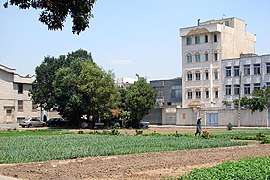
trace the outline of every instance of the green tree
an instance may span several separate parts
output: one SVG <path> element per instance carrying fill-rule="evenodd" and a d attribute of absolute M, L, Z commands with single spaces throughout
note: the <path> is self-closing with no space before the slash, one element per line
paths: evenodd
<path fill-rule="evenodd" d="M 34 81 L 32 85 L 33 89 L 30 91 L 30 95 L 35 103 L 40 105 L 39 106 L 43 108 L 41 109 L 49 110 L 55 108 L 56 108 L 55 93 L 53 85 L 53 80 L 54 82 L 56 72 L 61 68 L 70 66 L 71 61 L 76 60 L 88 60 L 92 62 L 93 62 L 91 54 L 84 50 L 81 49 L 71 53 L 68 53 L 68 56 L 62 55 L 57 58 L 48 56 L 49 57 L 45 57 L 43 62 L 42 62 L 40 66 L 36 67 L 35 72 L 36 76 L 36 80 Z"/>
<path fill-rule="evenodd" d="M 96 1 L 97 0 L 75 0 L 77 1 L 71 0 L 8 0 L 4 5 L 5 9 L 10 5 L 18 6 L 21 9 L 27 9 L 32 8 L 37 9 L 41 9 L 42 11 L 40 14 L 39 21 L 47 25 L 49 30 L 62 30 L 67 17 L 70 15 L 73 22 L 72 32 L 78 34 L 82 31 L 89 27 L 89 20 L 94 17 L 91 12 Z"/>
<path fill-rule="evenodd" d="M 263 111 L 264 109 L 268 109 L 270 106 L 270 88 L 264 87 L 261 89 L 256 89 L 252 94 L 252 98 L 245 97 L 241 98 L 241 102 L 240 100 L 241 106 L 244 106 L 252 110 L 252 112 L 257 111 L 255 110 Z"/>
<path fill-rule="evenodd" d="M 139 123 L 142 118 L 149 113 L 149 112 L 154 106 L 156 102 L 156 94 L 152 87 L 148 84 L 145 78 L 140 77 L 137 82 L 134 83 L 134 84 L 127 88 L 127 90 L 125 98 L 125 102 L 129 111 L 131 112 L 132 124 L 133 128 L 139 128 Z"/>
<path fill-rule="evenodd" d="M 83 50 L 79 50 L 65 56 L 61 56 L 58 58 L 45 58 L 44 62 L 40 66 L 36 68 L 37 77 L 35 82 L 33 84 L 33 89 L 31 92 L 32 100 L 44 108 L 48 110 L 53 108 L 59 112 L 64 117 L 65 117 L 74 124 L 77 124 L 82 116 L 86 115 L 88 119 L 91 119 L 93 123 L 100 118 L 103 119 L 108 119 L 110 113 L 109 109 L 117 107 L 119 103 L 120 95 L 114 83 L 114 76 L 111 71 L 107 72 L 94 63 L 90 54 Z"/>

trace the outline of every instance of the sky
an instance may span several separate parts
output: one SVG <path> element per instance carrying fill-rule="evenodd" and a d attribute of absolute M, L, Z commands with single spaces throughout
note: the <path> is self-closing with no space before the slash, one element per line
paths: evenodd
<path fill-rule="evenodd" d="M 46 56 L 52 56 L 57 57 L 79 49 L 83 49 L 91 52 L 94 60 L 97 64 L 107 71 L 112 69 L 116 77 L 123 77 L 136 78 L 136 74 L 145 77 L 149 80 L 170 79 L 182 76 L 181 62 L 181 40 L 178 29 L 196 25 L 199 18 L 201 22 L 213 19 L 220 19 L 224 17 L 236 17 L 245 20 L 247 27 L 247 31 L 256 34 L 256 54 L 270 54 L 270 0 L 228 0 L 224 1 L 218 0 L 165 0 L 97 0 L 93 10 L 94 18 L 90 20 L 90 27 L 79 35 L 73 34 L 71 29 L 72 25 L 70 17 L 66 20 L 64 29 L 61 31 L 49 31 L 45 25 L 38 21 L 40 11 L 34 10 L 20 10 L 16 7 L 9 6 L 7 10 L 1 5 L 7 0 L 0 0 L 0 64 L 15 69 L 20 75 L 35 74 L 35 68 L 40 65 Z"/>

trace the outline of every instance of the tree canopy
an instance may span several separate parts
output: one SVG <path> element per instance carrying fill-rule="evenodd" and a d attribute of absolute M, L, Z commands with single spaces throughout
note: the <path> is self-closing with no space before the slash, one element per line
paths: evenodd
<path fill-rule="evenodd" d="M 64 26 L 64 22 L 66 21 L 67 15 L 71 17 L 73 24 L 72 28 L 72 32 L 78 34 L 82 31 L 89 27 L 89 22 L 91 18 L 93 18 L 92 10 L 96 0 L 8 0 L 4 5 L 5 9 L 10 5 L 17 6 L 21 9 L 27 9 L 32 8 L 37 9 L 41 9 L 42 11 L 40 14 L 39 21 L 43 23 L 47 26 L 49 30 L 62 30 Z"/>
<path fill-rule="evenodd" d="M 90 54 L 83 50 L 79 50 L 65 56 L 59 56 L 59 58 L 50 57 L 46 57 L 40 66 L 36 67 L 36 79 L 33 84 L 33 89 L 30 94 L 34 102 L 38 104 L 46 110 L 54 109 L 58 111 L 62 116 L 75 123 L 84 115 L 86 115 L 88 119 L 95 121 L 100 118 L 105 119 L 110 112 L 110 108 L 116 108 L 119 102 L 120 95 L 114 83 L 114 77 L 112 72 L 107 72 L 94 63 Z"/>
<path fill-rule="evenodd" d="M 134 84 L 127 88 L 127 91 L 125 95 L 125 102 L 128 109 L 131 113 L 132 122 L 132 126 L 136 128 L 139 128 L 139 123 L 142 118 L 149 113 L 149 112 L 154 106 L 156 102 L 156 94 L 152 87 L 148 84 L 145 78 L 139 77 L 138 81 L 134 83 Z"/>
<path fill-rule="evenodd" d="M 264 87 L 260 89 L 255 89 L 257 90 L 253 91 L 252 96 L 251 98 L 245 97 L 241 98 L 241 102 L 240 100 L 241 106 L 244 106 L 252 110 L 252 112 L 256 111 L 257 110 L 262 111 L 270 107 L 270 88 Z"/>

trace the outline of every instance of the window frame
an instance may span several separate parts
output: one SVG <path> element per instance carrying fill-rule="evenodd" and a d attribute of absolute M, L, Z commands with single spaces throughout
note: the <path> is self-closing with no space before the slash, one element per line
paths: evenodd
<path fill-rule="evenodd" d="M 195 35 L 195 44 L 200 44 L 200 35 Z"/>
<path fill-rule="evenodd" d="M 192 73 L 190 70 L 188 73 L 187 71 L 187 81 L 192 81 L 193 80 Z"/>
<path fill-rule="evenodd" d="M 244 76 L 246 76 L 250 75 L 250 64 L 246 64 L 245 66 L 244 64 Z"/>
<path fill-rule="evenodd" d="M 201 80 L 201 72 L 200 71 L 196 71 L 195 74 L 195 80 Z"/>
<path fill-rule="evenodd" d="M 255 64 L 253 65 L 254 75 L 260 75 L 261 73 L 261 64 Z"/>
<path fill-rule="evenodd" d="M 201 53 L 197 52 L 195 54 L 195 62 L 200 62 L 200 54 Z"/>
<path fill-rule="evenodd" d="M 231 85 L 225 85 L 225 94 L 227 95 L 231 95 Z"/>

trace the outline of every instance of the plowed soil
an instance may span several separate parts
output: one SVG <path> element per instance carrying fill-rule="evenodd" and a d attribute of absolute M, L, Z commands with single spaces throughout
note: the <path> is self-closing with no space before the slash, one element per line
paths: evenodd
<path fill-rule="evenodd" d="M 175 177 L 190 172 L 192 169 L 197 168 L 211 167 L 227 161 L 236 161 L 243 158 L 260 157 L 270 157 L 270 145 L 264 145 L 257 143 L 252 143 L 252 145 L 244 146 L 217 148 L 186 150 L 179 151 L 157 152 L 137 154 L 102 157 L 95 157 L 81 158 L 69 160 L 49 161 L 44 162 L 28 163 L 6 165 L 4 164 L 0 165 L 0 174 L 21 179 L 49 179 L 67 180 L 88 179 L 136 179 L 160 179 L 164 177 L 174 176 Z M 159 132 L 158 130 L 154 130 L 155 132 Z"/>

